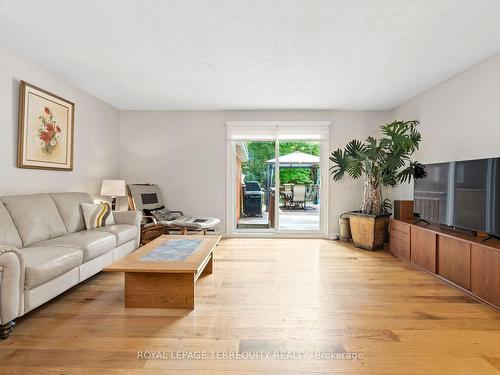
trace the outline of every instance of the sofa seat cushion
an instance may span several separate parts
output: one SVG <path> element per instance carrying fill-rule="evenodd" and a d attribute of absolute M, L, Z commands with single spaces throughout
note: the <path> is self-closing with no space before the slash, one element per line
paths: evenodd
<path fill-rule="evenodd" d="M 83 256 L 83 252 L 79 249 L 68 247 L 48 246 L 36 247 L 25 248 L 20 250 L 25 264 L 25 289 L 31 289 L 37 286 L 45 283 L 57 277 L 82 264 Z"/>
<path fill-rule="evenodd" d="M 83 251 L 83 262 L 86 262 L 99 256 L 115 248 L 116 244 L 116 238 L 113 234 L 100 231 L 87 230 L 69 234 L 53 239 L 37 243 L 36 246 L 53 246 L 70 247 L 80 249 Z"/>
<path fill-rule="evenodd" d="M 117 245 L 118 246 L 130 241 L 136 239 L 139 234 L 137 226 L 126 224 L 115 224 L 113 225 L 107 225 L 93 230 L 97 231 L 111 233 L 116 237 Z"/>

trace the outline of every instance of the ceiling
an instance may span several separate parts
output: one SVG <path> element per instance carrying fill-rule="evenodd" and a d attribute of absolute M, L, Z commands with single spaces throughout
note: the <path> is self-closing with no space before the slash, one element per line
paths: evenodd
<path fill-rule="evenodd" d="M 0 0 L 0 45 L 40 65 L 117 108 L 152 110 L 183 109 L 390 109 L 445 79 L 500 51 L 500 1 L 496 0 L 153 0 L 96 0 L 78 1 L 56 0 Z"/>

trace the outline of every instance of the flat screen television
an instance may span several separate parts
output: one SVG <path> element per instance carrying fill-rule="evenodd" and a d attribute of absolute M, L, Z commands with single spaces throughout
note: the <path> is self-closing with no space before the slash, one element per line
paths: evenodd
<path fill-rule="evenodd" d="M 421 218 L 434 223 L 444 224 L 450 227 L 485 232 L 500 237 L 500 158 L 486 159 L 472 160 L 430 164 L 424 165 L 427 174 L 424 178 L 415 180 L 414 193 L 415 211 Z"/>

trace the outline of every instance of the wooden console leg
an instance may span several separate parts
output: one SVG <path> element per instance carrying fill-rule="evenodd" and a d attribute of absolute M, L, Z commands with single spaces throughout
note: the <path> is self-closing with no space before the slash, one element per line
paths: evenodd
<path fill-rule="evenodd" d="M 5 324 L 1 325 L 0 326 L 0 339 L 2 339 L 2 340 L 7 338 L 11 335 L 13 331 L 15 326 L 15 322 L 13 321 L 11 321 Z"/>

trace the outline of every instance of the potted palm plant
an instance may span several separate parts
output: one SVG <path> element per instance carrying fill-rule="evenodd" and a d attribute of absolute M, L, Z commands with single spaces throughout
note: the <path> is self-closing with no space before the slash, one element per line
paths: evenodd
<path fill-rule="evenodd" d="M 399 183 L 410 182 L 412 178 L 420 178 L 426 175 L 423 165 L 419 162 L 410 160 L 410 156 L 418 149 L 421 139 L 421 135 L 417 129 L 418 121 L 397 121 L 381 126 L 382 138 L 368 137 L 364 143 L 358 140 L 353 140 L 348 143 L 345 148 L 332 152 L 330 159 L 333 165 L 330 169 L 334 181 L 340 181 L 346 173 L 354 179 L 364 178 L 363 193 L 360 210 L 349 212 L 350 224 L 354 246 L 370 250 L 379 249 L 383 247 L 388 229 L 391 205 L 389 200 L 383 198 L 383 186 L 395 187 Z"/>

